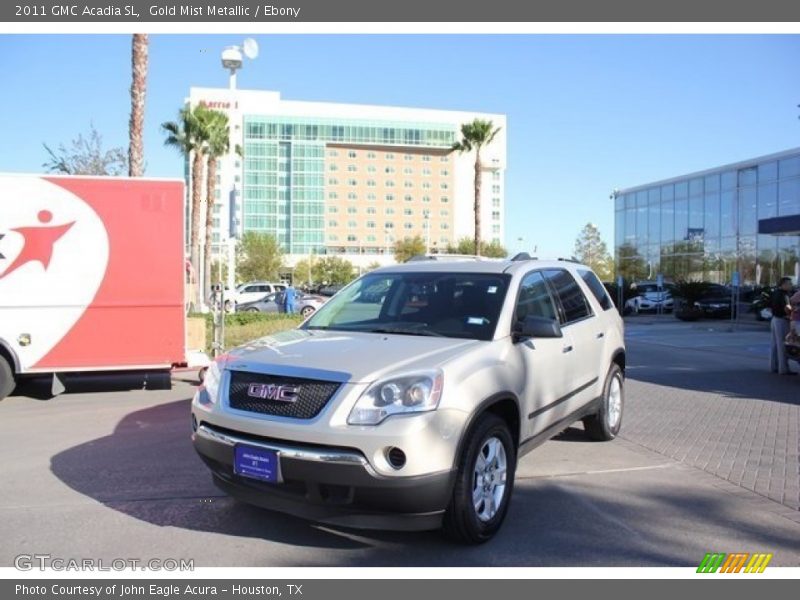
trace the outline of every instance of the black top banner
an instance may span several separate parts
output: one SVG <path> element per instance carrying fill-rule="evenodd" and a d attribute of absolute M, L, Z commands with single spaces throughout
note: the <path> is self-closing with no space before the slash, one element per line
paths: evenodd
<path fill-rule="evenodd" d="M 267 0 L 213 1 L 128 0 L 121 2 L 97 0 L 74 3 L 69 1 L 34 0 L 28 1 L 12 0 L 0 2 L 0 21 L 7 22 L 179 22 L 183 21 L 212 22 L 424 22 L 793 22 L 800 21 L 800 3 L 783 0 L 761 0 L 757 2 L 741 0 L 536 0 L 407 0 L 396 2 L 373 0 Z"/>

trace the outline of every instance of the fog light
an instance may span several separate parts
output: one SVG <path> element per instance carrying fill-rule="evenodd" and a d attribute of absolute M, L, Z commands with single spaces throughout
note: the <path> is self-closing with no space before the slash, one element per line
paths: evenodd
<path fill-rule="evenodd" d="M 388 447 L 386 450 L 386 456 L 387 460 L 392 467 L 399 470 L 405 465 L 406 461 L 406 456 L 404 452 L 400 449 L 396 447 Z"/>

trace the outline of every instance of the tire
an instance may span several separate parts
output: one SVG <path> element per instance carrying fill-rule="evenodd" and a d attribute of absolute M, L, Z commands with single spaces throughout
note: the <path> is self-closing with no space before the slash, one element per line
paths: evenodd
<path fill-rule="evenodd" d="M 256 308 L 252 307 L 250 308 L 245 309 L 245 312 L 254 313 L 256 313 L 260 311 Z"/>
<path fill-rule="evenodd" d="M 301 311 L 301 315 L 303 318 L 307 318 L 316 311 L 315 310 L 314 308 L 310 306 L 305 306 Z"/>
<path fill-rule="evenodd" d="M 444 516 L 443 527 L 445 534 L 454 541 L 466 544 L 479 544 L 490 540 L 500 528 L 506 515 L 513 489 L 516 464 L 516 449 L 508 425 L 500 418 L 490 413 L 484 413 L 468 434 L 459 462 L 452 498 Z M 504 484 L 489 482 L 485 484 L 483 498 L 479 498 L 479 504 L 473 502 L 473 495 L 476 491 L 480 493 L 480 483 L 476 472 L 480 470 L 478 462 L 479 457 L 486 457 L 490 447 L 494 449 L 494 457 L 489 466 L 498 466 L 502 464 L 501 447 L 505 457 L 505 475 Z M 490 503 L 486 504 L 493 488 L 494 494 L 490 496 L 495 500 L 494 512 Z M 492 472 L 492 477 L 498 477 L 497 469 Z"/>
<path fill-rule="evenodd" d="M 624 408 L 624 377 L 620 368 L 617 364 L 613 364 L 609 370 L 604 384 L 602 401 L 599 411 L 594 415 L 583 419 L 584 428 L 589 438 L 598 441 L 609 441 L 614 439 L 618 434 L 621 426 Z"/>
<path fill-rule="evenodd" d="M 2 356 L 0 356 L 0 401 L 12 393 L 16 385 L 13 370 L 6 359 Z"/>

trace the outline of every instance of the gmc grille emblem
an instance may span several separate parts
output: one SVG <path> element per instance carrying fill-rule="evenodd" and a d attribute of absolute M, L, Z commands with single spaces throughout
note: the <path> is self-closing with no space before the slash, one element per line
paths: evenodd
<path fill-rule="evenodd" d="M 264 399 L 283 402 L 296 402 L 299 390 L 299 386 L 289 385 L 263 384 L 251 383 L 248 388 L 247 396 Z"/>

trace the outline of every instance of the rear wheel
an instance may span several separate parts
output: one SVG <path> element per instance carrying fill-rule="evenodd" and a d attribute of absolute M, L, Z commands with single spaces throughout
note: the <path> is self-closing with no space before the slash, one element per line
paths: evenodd
<path fill-rule="evenodd" d="M 594 415 L 583 419 L 584 428 L 591 439 L 599 441 L 608 441 L 614 439 L 620 430 L 624 405 L 624 377 L 620 368 L 617 364 L 613 364 L 608 372 L 603 390 L 603 397 L 599 411 Z"/>
<path fill-rule="evenodd" d="M 9 395 L 14 389 L 16 384 L 13 370 L 7 360 L 2 356 L 0 356 L 0 401 Z"/>
<path fill-rule="evenodd" d="M 301 313 L 302 317 L 307 318 L 313 313 L 316 312 L 314 308 L 310 306 L 305 306 L 301 311 Z"/>
<path fill-rule="evenodd" d="M 516 449 L 507 424 L 495 415 L 488 413 L 481 416 L 469 435 L 459 462 L 458 472 L 450 505 L 445 514 L 443 525 L 446 534 L 451 538 L 462 543 L 477 544 L 485 542 L 492 538 L 499 529 L 505 517 L 513 488 L 516 463 Z"/>
<path fill-rule="evenodd" d="M 244 311 L 246 312 L 255 313 L 260 311 L 257 308 L 253 307 L 249 308 L 248 308 Z"/>

